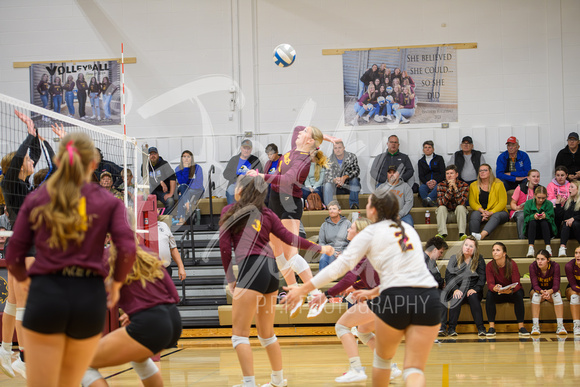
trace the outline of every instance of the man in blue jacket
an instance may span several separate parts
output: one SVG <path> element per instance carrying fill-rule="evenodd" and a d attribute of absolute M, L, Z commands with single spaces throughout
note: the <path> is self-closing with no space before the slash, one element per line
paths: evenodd
<path fill-rule="evenodd" d="M 496 177 L 500 179 L 504 184 L 506 191 L 514 189 L 523 181 L 527 180 L 527 175 L 531 168 L 531 162 L 527 153 L 519 150 L 519 142 L 515 136 L 510 136 L 506 142 L 507 150 L 498 156 L 496 166 Z"/>

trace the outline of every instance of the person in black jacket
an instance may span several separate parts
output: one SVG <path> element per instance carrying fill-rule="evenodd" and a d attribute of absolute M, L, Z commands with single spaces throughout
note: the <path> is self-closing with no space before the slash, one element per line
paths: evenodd
<path fill-rule="evenodd" d="M 469 185 L 477 179 L 477 177 L 480 165 L 486 163 L 484 157 L 481 152 L 473 149 L 473 139 L 469 136 L 464 136 L 461 142 L 461 150 L 454 153 L 449 162 L 449 164 L 453 164 L 457 166 L 459 174 L 459 179 L 465 182 Z"/>
<path fill-rule="evenodd" d="M 114 188 L 120 187 L 123 183 L 123 168 L 111 161 L 103 159 L 103 154 L 100 148 L 95 148 L 96 152 L 95 155 L 96 157 L 97 167 L 94 172 L 94 180 L 99 183 L 100 179 L 100 175 L 104 172 L 109 172 L 112 176 L 113 184 Z"/>
<path fill-rule="evenodd" d="M 83 73 L 79 73 L 77 79 L 76 83 L 77 89 L 77 95 L 79 110 L 79 117 L 84 120 L 86 115 L 85 108 L 86 104 L 87 96 L 88 85 L 86 81 Z"/>
<path fill-rule="evenodd" d="M 176 191 L 177 181 L 175 173 L 169 163 L 159 156 L 158 151 L 156 147 L 150 147 L 148 150 L 150 163 L 148 167 L 149 175 L 149 179 L 150 193 L 157 196 L 157 198 L 166 208 L 165 214 L 169 214 L 175 205 L 174 195 Z"/>
<path fill-rule="evenodd" d="M 261 174 L 263 171 L 262 166 L 259 159 L 255 156 L 251 154 L 253 148 L 251 140 L 246 139 L 241 142 L 240 153 L 232 157 L 229 161 L 223 173 L 224 178 L 228 180 L 228 186 L 226 190 L 226 194 L 227 204 L 235 203 L 234 194 L 237 178 L 240 175 L 245 175 L 248 170 L 257 169 Z"/>
<path fill-rule="evenodd" d="M 445 289 L 445 299 L 449 300 L 449 325 L 448 336 L 457 336 L 456 328 L 460 313 L 462 304 L 467 302 L 470 306 L 471 312 L 475 323 L 477 327 L 479 336 L 486 336 L 486 331 L 483 320 L 483 312 L 481 306 L 481 301 L 483 297 L 483 289 L 486 280 L 485 263 L 483 256 L 478 253 L 478 242 L 473 236 L 469 236 L 463 241 L 461 254 L 451 256 L 446 269 L 445 280 L 446 284 Z"/>
<path fill-rule="evenodd" d="M 441 299 L 441 293 L 443 290 L 445 281 L 441 274 L 437 264 L 437 260 L 442 258 L 448 248 L 448 246 L 444 239 L 436 236 L 427 241 L 424 250 L 425 262 L 430 272 L 438 284 L 439 293 Z M 446 305 L 442 309 L 440 334 L 446 334 L 447 309 Z"/>
<path fill-rule="evenodd" d="M 414 170 L 409 158 L 406 154 L 399 152 L 399 138 L 395 135 L 391 135 L 388 139 L 388 146 L 387 151 L 377 156 L 372 165 L 370 174 L 372 179 L 374 179 L 376 188 L 387 181 L 387 173 L 390 167 L 394 166 L 399 173 L 400 177 L 403 181 L 408 183 L 414 174 Z"/>
<path fill-rule="evenodd" d="M 379 72 L 377 64 L 373 64 L 371 68 L 370 68 L 361 76 L 359 84 L 359 91 L 357 99 L 360 99 L 368 86 L 370 82 L 374 82 L 375 79 L 379 78 Z"/>
<path fill-rule="evenodd" d="M 580 155 L 578 152 L 580 142 L 579 140 L 579 136 L 577 132 L 571 132 L 568 136 L 567 142 L 567 146 L 561 150 L 559 152 L 556 158 L 555 167 L 561 166 L 565 166 L 568 171 L 568 180 L 571 181 L 576 179 L 580 179 Z M 578 158 L 575 157 L 578 153 Z"/>
<path fill-rule="evenodd" d="M 443 157 L 434 153 L 434 145 L 433 141 L 429 140 L 423 143 L 423 149 L 424 155 L 418 162 L 419 179 L 421 184 L 419 187 L 419 195 L 423 202 L 423 207 L 432 207 L 436 205 L 437 199 L 437 184 L 445 179 L 445 163 Z"/>

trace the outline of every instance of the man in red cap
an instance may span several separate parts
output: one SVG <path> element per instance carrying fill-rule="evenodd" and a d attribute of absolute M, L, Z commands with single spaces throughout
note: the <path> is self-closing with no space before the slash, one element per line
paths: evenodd
<path fill-rule="evenodd" d="M 531 162 L 527 153 L 519 150 L 519 142 L 515 136 L 510 136 L 506 142 L 507 150 L 498 156 L 496 166 L 496 177 L 500 179 L 504 184 L 506 191 L 514 189 L 525 180 L 526 182 L 528 173 L 531 168 Z"/>

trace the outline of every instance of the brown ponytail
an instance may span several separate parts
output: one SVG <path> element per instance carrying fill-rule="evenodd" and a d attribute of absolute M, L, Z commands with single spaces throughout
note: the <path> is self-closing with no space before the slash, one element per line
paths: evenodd
<path fill-rule="evenodd" d="M 378 221 L 387 220 L 392 220 L 397 225 L 391 227 L 398 227 L 401 231 L 401 237 L 399 241 L 400 248 L 404 253 L 407 249 L 407 239 L 403 225 L 399 216 L 399 203 L 397 197 L 389 190 L 378 190 L 369 197 L 371 207 L 375 208 L 377 212 Z"/>

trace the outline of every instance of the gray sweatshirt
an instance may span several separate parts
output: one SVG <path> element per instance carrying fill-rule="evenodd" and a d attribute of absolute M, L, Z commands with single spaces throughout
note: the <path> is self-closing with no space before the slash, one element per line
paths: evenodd
<path fill-rule="evenodd" d="M 341 215 L 338 223 L 336 224 L 328 217 L 326 218 L 319 231 L 319 236 L 318 245 L 331 245 L 336 251 L 341 252 L 345 249 L 349 242 L 347 239 L 348 230 L 351 226 L 351 222 L 345 217 Z"/>
<path fill-rule="evenodd" d="M 381 190 L 385 190 L 393 192 L 398 199 L 399 203 L 399 215 L 401 218 L 409 213 L 413 206 L 413 192 L 410 186 L 404 182 L 399 178 L 399 182 L 394 186 L 388 183 L 382 184 L 377 191 Z"/>

